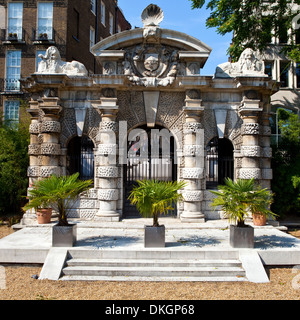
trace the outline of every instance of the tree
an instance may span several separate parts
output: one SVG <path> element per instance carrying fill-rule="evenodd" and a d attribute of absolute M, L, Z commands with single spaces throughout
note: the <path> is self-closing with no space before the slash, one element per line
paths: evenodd
<path fill-rule="evenodd" d="M 0 214 L 1 216 L 14 214 L 12 215 L 21 214 L 21 208 L 24 202 L 28 183 L 27 170 L 29 163 L 28 151 L 29 137 L 29 131 L 27 126 L 19 125 L 17 129 L 7 124 L 0 124 Z"/>
<path fill-rule="evenodd" d="M 300 11 L 295 9 L 294 4 L 300 5 L 300 0 L 272 0 L 268 1 L 260 0 L 207 0 L 188 0 L 192 2 L 192 9 L 202 8 L 207 1 L 206 8 L 212 11 L 206 21 L 207 28 L 217 28 L 218 33 L 222 35 L 229 33 L 233 33 L 232 43 L 227 52 L 234 61 L 237 61 L 244 49 L 248 47 L 260 51 L 264 51 L 270 42 L 273 35 L 281 38 L 286 36 L 287 30 L 292 29 L 293 19 L 298 15 Z M 300 45 L 295 44 L 291 36 L 291 44 L 284 46 L 285 53 L 289 55 L 290 59 L 300 62 Z M 296 30 L 292 31 L 291 35 L 295 34 Z"/>
<path fill-rule="evenodd" d="M 300 176 L 300 120 L 297 114 L 290 113 L 282 109 L 279 113 L 279 126 L 281 133 L 281 137 L 278 145 L 273 145 L 273 155 L 272 159 L 273 177 L 271 188 L 275 195 L 274 198 L 274 202 L 272 206 L 273 211 L 283 216 L 300 212 L 300 201 L 297 201 L 298 194 L 296 188 L 295 190 L 291 182 L 293 176 Z"/>

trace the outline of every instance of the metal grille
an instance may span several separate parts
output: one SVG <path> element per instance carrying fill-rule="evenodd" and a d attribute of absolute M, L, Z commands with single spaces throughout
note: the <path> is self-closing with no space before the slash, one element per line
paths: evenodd
<path fill-rule="evenodd" d="M 224 184 L 224 179 L 229 178 L 233 179 L 234 175 L 233 149 L 232 143 L 227 139 L 219 139 L 215 136 L 209 143 L 206 148 L 207 155 L 206 160 L 206 189 L 216 189 L 220 185 Z"/>
<path fill-rule="evenodd" d="M 128 199 L 130 193 L 137 180 L 150 180 L 150 179 L 162 181 L 173 181 L 177 180 L 177 166 L 173 160 L 176 159 L 174 141 L 174 137 L 171 137 L 170 142 L 170 151 L 168 155 L 163 154 L 161 145 L 160 144 L 158 154 L 151 153 L 151 130 L 146 128 L 144 129 L 147 133 L 144 143 L 130 142 L 128 145 L 128 149 L 127 163 L 124 167 L 125 185 L 125 191 L 124 214 L 126 217 L 133 216 L 140 216 L 135 206 L 131 205 Z M 173 211 L 168 215 L 175 215 L 177 211 Z M 133 155 L 130 151 L 135 151 Z"/>
<path fill-rule="evenodd" d="M 68 162 L 67 166 L 69 174 L 73 174 L 79 171 L 80 175 L 80 179 L 85 180 L 94 179 L 94 145 L 91 139 L 86 136 L 81 137 L 83 138 L 77 137 L 73 138 L 70 142 L 68 146 Z"/>

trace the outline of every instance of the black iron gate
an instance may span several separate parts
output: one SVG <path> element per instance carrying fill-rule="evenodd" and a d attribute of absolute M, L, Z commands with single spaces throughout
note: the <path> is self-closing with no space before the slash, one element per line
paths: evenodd
<path fill-rule="evenodd" d="M 177 180 L 177 166 L 174 159 L 176 159 L 176 151 L 174 137 L 170 135 L 169 146 L 169 151 L 165 154 L 162 144 L 162 137 L 159 141 L 159 148 L 157 148 L 157 152 L 153 152 L 153 148 L 151 146 L 151 141 L 153 142 L 151 135 L 151 129 L 143 127 L 139 129 L 143 129 L 145 133 L 144 137 L 139 136 L 136 141 L 132 141 L 128 143 L 127 163 L 124 167 L 124 204 L 123 217 L 136 217 L 140 216 L 135 206 L 131 205 L 128 199 L 130 193 L 137 180 L 145 180 L 172 181 Z M 170 212 L 167 216 L 176 216 L 176 207 L 175 210 Z M 155 129 L 164 129 L 160 127 L 155 127 Z"/>
<path fill-rule="evenodd" d="M 222 140 L 216 137 L 211 140 L 207 146 L 206 150 L 207 154 L 206 159 L 206 189 L 216 189 L 220 185 L 224 185 L 224 179 L 228 177 L 229 178 L 233 179 L 234 175 L 233 147 L 232 143 L 227 139 L 223 138 Z"/>

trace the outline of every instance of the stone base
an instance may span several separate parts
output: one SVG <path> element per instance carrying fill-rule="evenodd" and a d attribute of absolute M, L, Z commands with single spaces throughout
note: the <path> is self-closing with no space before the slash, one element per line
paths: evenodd
<path fill-rule="evenodd" d="M 94 220 L 93 218 L 93 221 L 97 221 L 110 222 L 118 222 L 120 221 L 120 217 L 114 217 L 96 216 Z"/>
<path fill-rule="evenodd" d="M 96 215 L 94 219 L 96 221 L 102 221 L 115 222 L 119 222 L 120 220 L 120 214 L 115 211 L 99 211 Z"/>
<path fill-rule="evenodd" d="M 205 223 L 205 218 L 204 214 L 200 213 L 187 212 L 183 212 L 180 216 L 180 218 L 181 222 L 186 223 Z"/>
<path fill-rule="evenodd" d="M 25 213 L 22 218 L 20 222 L 21 225 L 27 225 L 38 224 L 37 219 L 37 215 L 34 213 Z"/>

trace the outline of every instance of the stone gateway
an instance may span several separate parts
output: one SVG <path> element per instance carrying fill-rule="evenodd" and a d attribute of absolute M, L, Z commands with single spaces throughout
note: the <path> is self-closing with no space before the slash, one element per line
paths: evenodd
<path fill-rule="evenodd" d="M 208 219 L 222 219 L 222 212 L 212 210 L 210 206 L 212 195 L 209 190 L 224 182 L 224 178 L 254 178 L 265 188 L 269 188 L 272 177 L 269 116 L 270 110 L 270 96 L 276 87 L 274 81 L 264 74 L 264 65 L 259 55 L 251 49 L 246 49 L 237 63 L 225 63 L 216 67 L 215 76 L 207 76 L 199 74 L 209 56 L 212 49 L 201 41 L 178 31 L 163 29 L 158 26 L 163 19 L 163 11 L 155 5 L 149 5 L 142 14 L 143 27 L 118 33 L 101 41 L 91 49 L 103 67 L 102 74 L 88 75 L 84 66 L 76 61 L 70 63 L 62 62 L 58 50 L 53 47 L 49 48 L 36 73 L 31 75 L 24 84 L 31 97 L 29 112 L 31 116 L 30 134 L 31 142 L 29 147 L 30 163 L 28 170 L 29 182 L 54 174 L 63 175 L 79 172 L 82 179 L 93 178 L 94 186 L 90 191 L 82 195 L 71 212 L 70 217 L 88 220 L 118 221 L 127 217 L 137 215 L 136 210 L 127 201 L 128 194 L 137 179 L 184 180 L 188 183 L 183 191 L 184 201 L 177 204 L 175 211 L 171 214 L 185 222 L 203 222 Z M 29 212 L 24 215 L 23 223 L 31 222 L 35 215 Z"/>

